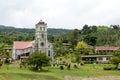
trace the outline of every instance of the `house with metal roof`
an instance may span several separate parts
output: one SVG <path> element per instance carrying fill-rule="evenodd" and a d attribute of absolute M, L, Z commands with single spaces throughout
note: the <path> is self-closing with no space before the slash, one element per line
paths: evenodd
<path fill-rule="evenodd" d="M 102 53 L 111 54 L 115 51 L 120 49 L 120 47 L 112 46 L 98 46 L 95 48 L 95 52 L 98 54 Z"/>
<path fill-rule="evenodd" d="M 111 58 L 112 57 L 114 52 L 120 49 L 120 47 L 112 46 L 97 46 L 95 49 L 95 55 L 83 55 L 81 56 L 82 60 L 83 61 L 88 62 L 86 61 L 90 62 L 89 61 L 93 62 L 104 63 L 109 63 Z"/>

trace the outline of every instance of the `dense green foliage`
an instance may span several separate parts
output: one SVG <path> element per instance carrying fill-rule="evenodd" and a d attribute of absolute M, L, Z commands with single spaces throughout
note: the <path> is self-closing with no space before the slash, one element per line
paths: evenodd
<path fill-rule="evenodd" d="M 120 46 L 120 36 L 119 38 L 120 34 L 120 29 L 119 25 L 113 25 L 109 27 L 110 26 L 90 26 L 86 25 L 82 27 L 84 28 L 80 30 L 76 29 L 74 29 L 74 30 L 64 35 L 60 35 L 62 36 L 58 38 L 61 39 L 63 42 L 67 40 L 67 42 L 71 43 L 73 47 L 77 44 L 78 41 L 85 41 L 88 45 L 95 46 Z"/>
<path fill-rule="evenodd" d="M 54 43 L 56 41 L 60 41 L 66 43 L 71 43 L 73 48 L 74 47 L 75 47 L 78 41 L 85 41 L 88 45 L 95 46 L 101 45 L 104 46 L 102 45 L 115 46 L 119 46 L 120 44 L 120 37 L 119 39 L 120 33 L 120 29 L 119 25 L 111 25 L 110 27 L 106 26 L 92 26 L 84 25 L 82 29 L 80 30 L 76 29 L 72 30 L 60 29 L 48 29 L 48 39 L 49 41 Z M 35 30 L 33 29 L 22 28 L 18 28 L 10 27 L 0 26 L 0 42 L 3 42 L 8 44 L 12 44 L 14 40 L 15 41 L 30 41 L 35 39 Z"/>
<path fill-rule="evenodd" d="M 45 66 L 51 63 L 49 63 L 50 59 L 51 58 L 48 58 L 45 54 L 45 53 L 38 52 L 34 52 L 34 53 L 30 55 L 28 59 L 28 63 L 29 65 L 33 65 L 34 66 L 36 70 L 40 70 L 38 69 L 42 70 L 42 66 L 44 66 L 45 64 Z"/>
<path fill-rule="evenodd" d="M 61 54 L 67 54 L 64 47 L 64 49 L 61 49 L 65 46 L 61 44 L 64 43 L 71 44 L 70 48 L 68 48 L 66 49 L 71 51 L 72 50 L 75 54 L 75 47 L 76 47 L 78 42 L 81 41 L 85 41 L 83 42 L 87 43 L 87 44 L 89 48 L 89 52 L 88 50 L 87 54 L 95 54 L 94 50 L 95 48 L 95 46 L 120 46 L 120 27 L 119 25 L 103 26 L 94 26 L 94 25 L 92 26 L 84 25 L 82 29 L 81 30 L 75 29 L 65 34 L 62 34 L 58 36 L 56 36 L 56 40 L 54 40 L 54 44 L 57 44 L 57 49 L 55 53 L 59 54 L 61 53 L 60 50 L 60 48 L 62 52 L 66 52 Z M 81 54 L 85 54 L 87 53 L 83 53 Z"/>
<path fill-rule="evenodd" d="M 7 26 L 0 25 L 0 44 L 4 44 L 2 43 L 6 44 L 10 45 L 9 46 L 13 44 L 13 41 L 31 41 L 35 39 L 35 29 L 20 28 L 18 28 Z M 54 42 L 54 39 L 56 39 L 55 36 L 62 34 L 64 34 L 72 30 L 60 29 L 56 29 L 48 28 L 48 39 L 50 42 Z"/>
<path fill-rule="evenodd" d="M 111 59 L 111 63 L 115 64 L 117 67 L 120 62 L 120 50 L 117 50 L 113 55 L 113 57 Z"/>

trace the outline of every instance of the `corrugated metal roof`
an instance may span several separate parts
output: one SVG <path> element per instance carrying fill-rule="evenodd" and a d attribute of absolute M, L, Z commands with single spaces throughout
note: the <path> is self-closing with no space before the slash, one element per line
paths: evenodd
<path fill-rule="evenodd" d="M 33 41 L 14 41 L 14 48 L 17 49 L 24 49 L 32 47 L 32 45 Z"/>
<path fill-rule="evenodd" d="M 98 51 L 103 50 L 113 50 L 114 51 L 119 49 L 120 47 L 110 46 L 100 46 L 96 47 L 97 52 Z"/>

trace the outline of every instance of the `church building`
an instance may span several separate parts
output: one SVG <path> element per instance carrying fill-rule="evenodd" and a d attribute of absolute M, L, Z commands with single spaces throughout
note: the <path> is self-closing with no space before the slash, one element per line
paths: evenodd
<path fill-rule="evenodd" d="M 34 26 L 36 26 L 35 31 L 35 40 L 33 41 L 14 41 L 13 46 L 12 58 L 15 60 L 18 59 L 23 58 L 24 55 L 24 58 L 28 57 L 29 55 L 36 51 L 39 51 L 44 53 L 53 60 L 53 48 L 52 43 L 49 43 L 47 39 L 47 23 L 46 23 L 41 20 Z"/>

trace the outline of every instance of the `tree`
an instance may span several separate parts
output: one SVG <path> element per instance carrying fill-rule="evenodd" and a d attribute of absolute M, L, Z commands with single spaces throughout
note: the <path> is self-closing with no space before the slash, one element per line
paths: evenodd
<path fill-rule="evenodd" d="M 70 39 L 71 45 L 71 47 L 74 48 L 75 47 L 77 43 L 77 39 L 72 38 Z"/>
<path fill-rule="evenodd" d="M 60 56 L 62 53 L 63 45 L 62 47 L 62 42 L 60 41 L 56 41 L 53 45 L 54 50 L 55 54 L 55 57 Z"/>
<path fill-rule="evenodd" d="M 49 63 L 50 59 L 51 58 L 49 58 L 44 54 L 46 53 L 37 52 L 35 52 L 31 54 L 28 59 L 28 64 L 31 65 L 35 66 L 35 70 L 40 70 L 38 69 L 42 70 L 42 66 L 47 66 L 50 62 Z"/>
<path fill-rule="evenodd" d="M 86 48 L 88 48 L 88 45 L 83 41 L 81 41 L 77 43 L 76 49 L 78 50 Z"/>
<path fill-rule="evenodd" d="M 54 41 L 54 36 L 52 35 L 48 35 L 48 40 L 53 43 Z"/>
<path fill-rule="evenodd" d="M 91 33 L 91 31 L 90 27 L 86 24 L 83 26 L 82 33 L 83 34 L 87 34 Z"/>
<path fill-rule="evenodd" d="M 4 46 L 5 47 L 9 47 L 8 46 L 6 43 L 0 43 L 0 55 L 2 56 L 7 54 L 3 51 Z"/>
<path fill-rule="evenodd" d="M 76 53 L 75 51 L 76 55 L 76 61 L 79 62 L 81 58 L 81 55 L 84 54 L 88 54 L 88 46 L 84 41 L 80 41 L 79 43 L 78 41 L 76 48 Z"/>
<path fill-rule="evenodd" d="M 113 56 L 111 60 L 111 63 L 117 66 L 120 62 L 120 58 L 116 56 Z"/>
<path fill-rule="evenodd" d="M 79 30 L 78 29 L 74 29 L 72 35 L 73 33 L 73 38 L 76 39 L 78 39 L 79 35 Z"/>
<path fill-rule="evenodd" d="M 113 57 L 111 59 L 111 63 L 116 65 L 117 66 L 120 62 L 120 50 L 117 50 L 113 55 Z"/>
<path fill-rule="evenodd" d="M 112 25 L 110 26 L 114 28 L 112 29 L 114 29 L 118 30 L 120 27 L 119 25 Z"/>
<path fill-rule="evenodd" d="M 97 32 L 97 26 L 93 25 L 94 26 L 91 26 L 93 34 L 95 32 Z"/>
<path fill-rule="evenodd" d="M 96 45 L 97 37 L 92 36 L 88 35 L 86 36 L 85 36 L 84 40 L 88 45 L 95 46 Z"/>

